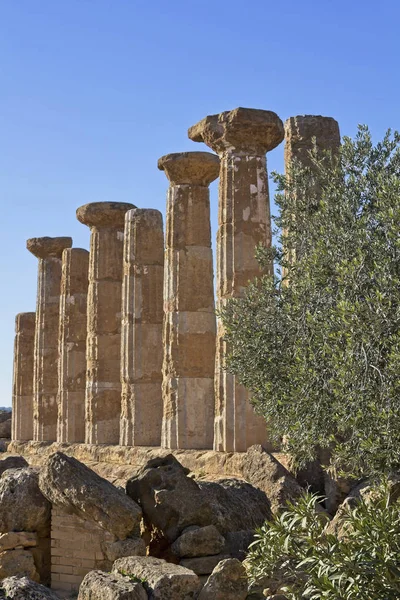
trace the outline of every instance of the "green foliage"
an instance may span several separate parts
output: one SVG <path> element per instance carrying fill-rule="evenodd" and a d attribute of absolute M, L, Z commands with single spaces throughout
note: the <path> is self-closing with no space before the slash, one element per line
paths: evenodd
<path fill-rule="evenodd" d="M 305 167 L 295 162 L 287 176 L 274 175 L 278 186 L 276 201 L 280 211 L 276 221 L 279 244 L 272 252 L 259 248 L 259 260 L 266 265 L 275 259 L 276 275 L 263 277 L 251 284 L 243 298 L 230 300 L 221 313 L 231 351 L 227 366 L 251 392 L 255 409 L 266 418 L 271 435 L 276 439 L 285 438 L 288 449 L 300 464 L 315 458 L 322 447 L 332 449 L 333 463 L 357 476 L 393 471 L 400 466 L 400 135 L 388 132 L 382 142 L 374 146 L 367 128 L 361 126 L 355 139 L 344 138 L 339 156 L 312 154 L 312 167 Z"/>
<path fill-rule="evenodd" d="M 399 500 L 391 504 L 389 490 L 383 485 L 368 501 L 360 501 L 354 510 L 348 509 L 343 516 L 346 521 L 346 538 L 339 539 L 333 534 L 323 533 L 326 522 L 314 509 L 319 498 L 305 493 L 296 506 L 291 505 L 271 522 L 267 522 L 257 531 L 255 540 L 251 546 L 245 564 L 252 583 L 269 581 L 281 582 L 280 589 L 291 600 L 394 600 L 400 598 L 400 505 Z"/>

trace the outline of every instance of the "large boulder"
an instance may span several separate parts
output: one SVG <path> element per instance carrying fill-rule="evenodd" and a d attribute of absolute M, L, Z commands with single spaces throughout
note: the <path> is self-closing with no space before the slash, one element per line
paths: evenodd
<path fill-rule="evenodd" d="M 128 480 L 126 489 L 129 496 L 140 505 L 147 523 L 162 532 L 169 542 L 173 542 L 185 528 L 191 525 L 205 526 L 212 523 L 212 510 L 205 494 L 194 480 L 186 476 L 190 472 L 185 468 L 171 454 L 164 457 L 152 459 L 139 471 L 137 475 Z"/>
<path fill-rule="evenodd" d="M 213 524 L 205 527 L 192 526 L 184 530 L 182 534 L 172 545 L 171 549 L 174 554 L 182 558 L 215 555 L 219 554 L 225 545 L 225 538 L 219 532 Z"/>
<path fill-rule="evenodd" d="M 2 579 L 13 576 L 24 577 L 28 577 L 35 582 L 39 581 L 39 576 L 37 572 L 32 554 L 28 550 L 20 549 L 15 549 L 13 550 L 8 550 L 0 552 L 0 579 Z"/>
<path fill-rule="evenodd" d="M 21 531 L 38 532 L 41 537 L 45 537 L 49 535 L 51 514 L 51 505 L 41 492 L 38 482 L 38 472 L 32 468 L 27 467 L 20 469 L 12 469 L 6 470 L 0 478 L 0 532 Z"/>
<path fill-rule="evenodd" d="M 0 584 L 2 589 L 6 595 L 5 597 L 10 600 L 59 600 L 58 596 L 44 586 L 32 581 L 26 577 L 20 578 L 16 576 L 5 578 Z"/>
<path fill-rule="evenodd" d="M 242 472 L 244 478 L 254 486 L 263 491 L 270 501 L 272 511 L 275 513 L 286 506 L 287 501 L 296 501 L 302 492 L 302 488 L 291 473 L 271 454 L 264 449 L 261 445 L 256 445 L 249 448 L 243 456 L 241 473 Z"/>
<path fill-rule="evenodd" d="M 180 464 L 172 454 L 165 457 L 152 459 L 140 470 L 138 474 L 127 482 L 127 492 L 142 508 L 146 522 L 161 532 L 170 543 L 174 542 L 182 533 L 185 528 L 194 525 L 201 527 L 213 525 L 222 533 L 230 531 L 252 529 L 260 525 L 271 516 L 269 500 L 265 494 L 243 480 L 233 479 L 223 479 L 215 481 L 195 480 L 188 476 L 189 471 Z"/>
<path fill-rule="evenodd" d="M 0 477 L 7 469 L 23 468 L 29 466 L 26 460 L 20 455 L 7 455 L 3 458 L 2 456 L 0 459 Z"/>
<path fill-rule="evenodd" d="M 79 461 L 60 452 L 56 452 L 48 458 L 40 474 L 39 482 L 40 488 L 47 499 L 57 506 L 86 520 L 97 522 L 101 527 L 115 535 L 120 540 L 138 532 L 142 513 L 138 505 L 122 491 L 103 478 Z"/>
<path fill-rule="evenodd" d="M 113 572 L 138 578 L 143 581 L 143 585 L 147 592 L 150 600 L 192 600 L 196 598 L 201 584 L 196 574 L 188 569 L 165 561 L 154 557 L 129 557 L 118 559 L 113 566 Z"/>
<path fill-rule="evenodd" d="M 119 573 L 106 573 L 102 571 L 90 571 L 84 578 L 80 586 L 78 600 L 147 600 L 148 597 L 141 583 L 133 581 L 128 576 L 124 576 Z"/>
<path fill-rule="evenodd" d="M 198 600 L 245 600 L 248 592 L 248 586 L 246 572 L 241 562 L 236 559 L 227 559 L 222 561 L 217 565 L 201 590 Z"/>
<path fill-rule="evenodd" d="M 212 512 L 212 521 L 221 533 L 225 533 L 234 531 L 254 529 L 262 524 L 266 520 L 271 518 L 270 502 L 265 493 L 245 481 L 233 478 L 227 479 L 219 479 L 212 481 L 201 480 L 198 482 L 200 489 L 204 492 Z"/>

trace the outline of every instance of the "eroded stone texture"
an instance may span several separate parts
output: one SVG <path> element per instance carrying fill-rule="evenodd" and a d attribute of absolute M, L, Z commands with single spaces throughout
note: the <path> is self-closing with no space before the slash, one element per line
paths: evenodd
<path fill-rule="evenodd" d="M 34 355 L 35 327 L 36 313 L 32 312 L 21 313 L 16 316 L 14 351 L 12 410 L 12 440 L 28 441 L 33 439 L 33 389 Z"/>
<path fill-rule="evenodd" d="M 88 251 L 80 248 L 70 248 L 63 251 L 62 266 L 59 337 L 58 411 L 57 442 L 85 442 L 85 398 L 86 376 L 86 359 L 87 299 L 89 255 Z"/>
<path fill-rule="evenodd" d="M 135 208 L 133 204 L 123 203 L 99 202 L 84 205 L 77 209 L 77 217 L 80 222 L 90 227 L 91 232 L 90 245 L 87 325 L 87 369 L 85 407 L 86 415 L 86 426 L 85 441 L 90 444 L 118 444 L 121 404 L 120 363 L 121 337 L 121 309 L 124 225 L 125 213 L 130 209 Z"/>
<path fill-rule="evenodd" d="M 337 151 L 340 144 L 340 134 L 338 122 L 331 117 L 318 116 L 312 115 L 301 115 L 292 117 L 286 120 L 285 125 L 285 161 L 286 169 L 290 161 L 295 158 L 305 165 L 311 166 L 311 160 L 309 152 L 315 147 L 319 153 L 325 150 Z"/>
<path fill-rule="evenodd" d="M 313 169 L 313 163 L 311 153 L 316 152 L 319 159 L 321 159 L 324 152 L 329 151 L 333 154 L 336 154 L 340 145 L 340 134 L 338 122 L 334 119 L 329 117 L 310 115 L 293 116 L 286 120 L 285 125 L 285 149 L 284 153 L 285 161 L 285 171 L 287 176 L 290 177 L 290 168 L 293 160 L 298 161 L 302 165 Z M 288 259 L 292 262 L 299 257 L 299 247 L 290 247 L 293 245 L 285 242 L 285 248 Z M 316 182 L 311 189 L 307 190 L 307 198 L 311 203 L 313 197 L 318 196 L 319 188 Z M 284 273 L 287 284 L 289 280 L 287 271 L 285 268 Z M 300 192 L 296 189 L 296 198 Z"/>
<path fill-rule="evenodd" d="M 189 139 L 205 143 L 219 154 L 221 161 L 219 191 L 219 226 L 217 236 L 217 309 L 221 309 L 229 297 L 241 296 L 249 282 L 261 274 L 259 265 L 255 257 L 256 246 L 262 244 L 268 247 L 271 243 L 271 227 L 268 183 L 265 153 L 275 148 L 282 140 L 284 135 L 283 123 L 274 112 L 254 109 L 239 108 L 207 117 L 189 129 Z M 222 323 L 218 320 L 215 371 L 215 393 L 214 450 L 243 451 L 255 443 L 267 443 L 265 420 L 256 415 L 249 401 L 249 395 L 245 388 L 237 383 L 235 377 L 224 370 L 225 358 L 229 350 L 223 339 L 224 334 Z"/>
<path fill-rule="evenodd" d="M 210 221 L 209 184 L 218 177 L 219 169 L 219 158 L 215 155 L 203 152 L 187 152 L 163 156 L 158 163 L 158 168 L 164 171 L 170 182 L 167 200 L 166 242 L 164 280 L 164 336 L 162 448 L 212 448 L 213 440 L 215 344 L 216 327 L 213 284 L 213 268 Z"/>
<path fill-rule="evenodd" d="M 121 368 L 122 398 L 120 432 L 120 444 L 136 446 L 161 446 L 162 399 L 162 372 L 163 350 L 162 334 L 163 322 L 163 295 L 164 241 L 162 216 L 159 211 L 151 209 L 132 209 L 127 212 L 125 218 L 125 230 L 122 297 Z"/>
<path fill-rule="evenodd" d="M 33 404 L 33 439 L 39 441 L 55 441 L 57 436 L 57 426 L 58 358 L 59 310 L 60 305 L 61 259 L 63 250 L 72 246 L 72 239 L 68 237 L 43 237 L 27 239 L 27 249 L 39 259 L 38 268 L 38 283 L 35 336 L 33 387 L 34 391 Z"/>

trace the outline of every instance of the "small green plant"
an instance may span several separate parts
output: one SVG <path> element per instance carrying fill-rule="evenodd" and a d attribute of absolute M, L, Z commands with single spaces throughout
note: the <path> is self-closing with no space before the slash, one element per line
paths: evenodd
<path fill-rule="evenodd" d="M 147 583 L 147 581 L 145 578 L 141 578 L 136 576 L 129 573 L 123 569 L 118 569 L 118 573 L 129 578 L 132 582 L 139 583 L 143 585 Z"/>
<path fill-rule="evenodd" d="M 258 531 L 245 563 L 252 584 L 263 583 L 266 587 L 272 582 L 291 600 L 398 600 L 400 596 L 400 504 L 399 499 L 392 503 L 388 487 L 382 484 L 367 500 L 360 500 L 354 509 L 347 508 L 342 517 L 346 520 L 346 536 L 340 539 L 324 530 L 328 519 L 316 510 L 316 505 L 320 498 L 305 492 L 296 505 L 288 504 L 288 508 L 270 522 L 266 522 Z"/>

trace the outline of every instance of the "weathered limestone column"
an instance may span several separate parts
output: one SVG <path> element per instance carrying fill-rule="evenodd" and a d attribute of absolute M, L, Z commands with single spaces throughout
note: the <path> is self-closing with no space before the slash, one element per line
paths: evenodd
<path fill-rule="evenodd" d="M 23 441 L 28 441 L 33 439 L 33 389 L 34 355 L 35 329 L 36 312 L 18 313 L 16 320 L 14 350 L 13 381 L 12 408 L 12 440 Z"/>
<path fill-rule="evenodd" d="M 318 152 L 329 150 L 336 152 L 340 145 L 340 134 L 338 122 L 331 117 L 318 116 L 312 115 L 301 115 L 292 117 L 286 120 L 285 125 L 285 165 L 287 169 L 290 162 L 295 158 L 303 164 L 307 166 L 311 166 L 311 162 L 309 152 L 315 146 Z"/>
<path fill-rule="evenodd" d="M 162 446 L 168 448 L 212 448 L 213 440 L 215 344 L 216 327 L 213 282 L 213 264 L 211 244 L 209 185 L 219 175 L 219 160 L 217 156 L 206 152 L 189 152 L 166 155 L 159 159 L 158 167 L 164 171 L 170 182 L 167 201 L 166 241 L 164 281 L 164 345 Z"/>
<path fill-rule="evenodd" d="M 71 247 L 73 240 L 69 237 L 42 237 L 27 239 L 27 249 L 39 259 L 35 341 L 34 364 L 33 439 L 37 441 L 56 441 L 57 435 L 57 425 L 58 359 L 59 307 L 60 307 L 61 261 L 62 253 L 65 248 Z"/>
<path fill-rule="evenodd" d="M 79 248 L 64 249 L 62 256 L 62 269 L 60 307 L 59 346 L 58 406 L 57 442 L 85 442 L 85 409 L 86 363 L 87 301 L 89 254 L 87 250 Z"/>
<path fill-rule="evenodd" d="M 122 301 L 121 381 L 122 385 L 122 399 L 120 433 L 120 445 L 141 446 L 160 446 L 161 440 L 162 404 L 162 373 L 163 351 L 162 331 L 163 323 L 163 290 L 164 240 L 162 214 L 157 210 L 135 208 L 125 214 L 125 228 Z"/>
<path fill-rule="evenodd" d="M 217 237 L 217 308 L 220 309 L 229 297 L 241 296 L 249 282 L 261 274 L 259 265 L 255 258 L 255 249 L 258 244 L 271 245 L 271 231 L 268 183 L 265 154 L 277 146 L 284 137 L 283 123 L 275 113 L 262 110 L 238 108 L 231 111 L 207 117 L 189 129 L 189 139 L 205 143 L 219 154 L 221 160 L 219 192 L 219 227 Z M 265 421 L 255 413 L 250 403 L 247 390 L 236 382 L 235 377 L 224 370 L 225 358 L 228 351 L 221 322 L 218 321 L 215 375 L 215 391 L 216 397 L 214 431 L 214 449 L 224 451 L 246 451 L 252 444 L 265 444 L 267 440 Z"/>
<path fill-rule="evenodd" d="M 90 227 L 91 232 L 90 245 L 88 299 L 87 312 L 87 345 L 86 350 L 87 366 L 85 403 L 86 425 L 85 441 L 89 444 L 119 444 L 119 427 L 121 407 L 120 362 L 122 281 L 124 226 L 125 213 L 136 206 L 127 203 L 97 202 L 84 205 L 77 209 L 77 217 L 80 222 Z"/>
<path fill-rule="evenodd" d="M 338 122 L 334 119 L 329 117 L 310 115 L 301 115 L 288 118 L 285 124 L 285 148 L 284 153 L 286 174 L 289 174 L 291 162 L 295 159 L 300 162 L 303 166 L 312 167 L 312 160 L 310 155 L 310 151 L 315 149 L 319 155 L 326 151 L 331 151 L 334 155 L 340 147 L 340 134 Z M 288 258 L 291 263 L 295 260 L 300 248 L 286 248 Z M 288 277 L 286 269 L 283 274 Z M 313 191 L 314 195 L 316 191 L 314 187 Z"/>

